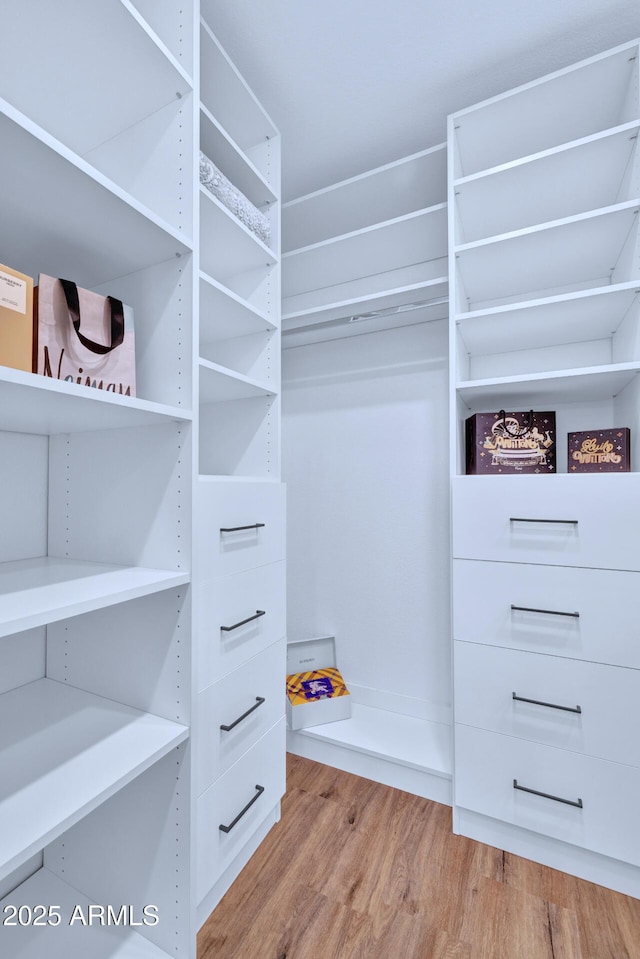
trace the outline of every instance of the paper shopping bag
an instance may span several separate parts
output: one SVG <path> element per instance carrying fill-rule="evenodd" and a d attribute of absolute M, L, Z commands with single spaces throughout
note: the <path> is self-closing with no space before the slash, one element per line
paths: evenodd
<path fill-rule="evenodd" d="M 105 296 L 80 288 L 72 281 L 40 274 L 38 285 L 34 291 L 34 372 L 61 380 L 129 396 L 135 396 L 135 347 L 133 323 L 133 310 L 112 296 Z"/>

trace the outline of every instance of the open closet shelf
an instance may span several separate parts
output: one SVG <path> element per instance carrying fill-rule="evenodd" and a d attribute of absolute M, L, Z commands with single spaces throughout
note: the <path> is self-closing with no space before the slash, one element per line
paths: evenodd
<path fill-rule="evenodd" d="M 84 287 L 90 288 L 191 251 L 192 245 L 178 230 L 162 220 L 107 178 L 6 103 L 0 100 L 0 197 L 2 204 L 2 239 L 0 245 L 0 261 L 18 264 L 21 271 L 37 278 L 39 271 L 63 277 L 73 270 L 73 279 Z M 39 190 L 37 203 L 33 199 L 34 183 L 55 184 L 55 188 Z"/>
<path fill-rule="evenodd" d="M 387 711 L 358 703 L 353 703 L 352 718 L 310 727 L 287 735 L 296 752 L 307 754 L 296 747 L 305 740 L 310 740 L 319 747 L 347 749 L 373 759 L 385 761 L 426 776 L 443 780 L 448 789 L 452 773 L 451 738 L 451 728 L 449 724 L 430 721 Z M 323 761 L 319 753 L 318 760 Z M 339 760 L 335 763 L 340 768 Z M 397 770 L 395 776 L 401 775 Z"/>
<path fill-rule="evenodd" d="M 278 135 L 277 129 L 216 39 L 206 21 L 216 22 L 214 5 L 205 0 L 201 4 L 202 15 L 200 39 L 201 45 L 201 101 L 233 140 L 255 162 L 254 150 L 263 145 L 265 140 Z M 280 171 L 274 171 L 275 176 Z"/>
<path fill-rule="evenodd" d="M 202 341 L 211 342 L 233 338 L 258 332 L 268 331 L 276 329 L 276 323 L 270 319 L 246 300 L 213 278 L 202 272 L 200 276 L 200 333 Z"/>
<path fill-rule="evenodd" d="M 12 690 L 0 696 L 0 752 L 4 774 L 0 783 L 0 876 L 8 874 L 188 737 L 187 727 L 49 679 L 41 679 Z"/>
<path fill-rule="evenodd" d="M 188 573 L 140 567 L 126 567 L 55 557 L 37 558 L 0 564 L 0 637 L 84 613 L 188 583 L 190 578 Z"/>
<path fill-rule="evenodd" d="M 261 267 L 274 265 L 277 261 L 277 255 L 270 249 L 223 205 L 223 204 L 201 185 L 200 190 L 200 208 L 201 256 L 204 269 L 208 274 L 224 278 L 238 272 L 238 264 L 242 263 L 244 272 Z"/>
<path fill-rule="evenodd" d="M 19 955 L 21 959 L 42 959 L 43 955 L 52 955 L 51 941 L 55 941 L 57 954 L 68 959 L 168 959 L 168 954 L 152 943 L 129 926 L 109 926 L 99 927 L 97 923 L 89 930 L 89 935 L 78 936 L 80 920 L 69 926 L 69 922 L 76 906 L 80 907 L 84 916 L 88 916 L 89 899 L 46 868 L 41 868 L 31 876 L 0 903 L 0 914 L 6 916 L 4 909 L 5 905 L 18 903 L 31 906 L 54 904 L 59 907 L 61 922 L 55 928 L 38 926 L 4 926 L 2 936 L 7 955 Z M 136 909 L 135 920 L 140 921 L 141 909 Z M 119 903 L 115 908 L 117 914 Z"/>
<path fill-rule="evenodd" d="M 608 338 L 617 330 L 640 294 L 640 283 L 636 281 L 594 288 L 482 310 L 456 315 L 455 322 L 467 352 L 471 355 L 499 353 Z"/>
<path fill-rule="evenodd" d="M 639 200 L 633 200 L 590 212 L 458 246 L 454 250 L 458 269 L 470 306 L 503 297 L 524 297 L 527 291 L 558 288 L 601 279 L 605 281 L 610 278 L 632 228 L 637 221 Z"/>
<path fill-rule="evenodd" d="M 634 363 L 621 363 L 583 369 L 555 370 L 551 372 L 509 377 L 498 377 L 489 379 L 457 382 L 457 394 L 470 406 L 478 407 L 481 402 L 489 408 L 505 408 L 505 403 L 517 409 L 519 404 L 528 409 L 532 404 L 539 406 L 547 402 L 551 407 L 560 402 L 586 402 L 613 398 L 634 379 L 640 371 L 640 360 Z"/>
<path fill-rule="evenodd" d="M 200 148 L 205 154 L 240 191 L 256 206 L 260 208 L 277 200 L 277 196 L 251 160 L 229 135 L 205 106 L 201 104 L 200 125 Z"/>
<path fill-rule="evenodd" d="M 352 299 L 329 307 L 292 314 L 290 319 L 284 325 L 282 336 L 282 349 L 328 340 L 347 337 L 444 319 L 449 316 L 448 286 L 447 277 L 440 277 L 432 280 L 376 295 Z"/>
<path fill-rule="evenodd" d="M 438 204 L 446 194 L 447 177 L 446 162 L 446 143 L 434 147 L 345 180 L 283 204 L 282 213 L 283 249 L 290 251 L 403 215 Z"/>
<path fill-rule="evenodd" d="M 289 252 L 283 256 L 283 296 L 289 297 L 318 288 L 318 277 L 322 278 L 322 287 L 331 287 L 354 279 L 444 257 L 446 252 L 447 206 L 443 203 L 359 230 Z"/>
<path fill-rule="evenodd" d="M 636 144 L 640 124 L 637 120 L 586 138 L 455 181 L 454 186 L 459 222 L 464 224 L 464 235 L 458 235 L 458 241 L 471 241 L 550 220 L 570 216 L 614 204 L 620 200 L 619 192 L 623 178 Z"/>
<path fill-rule="evenodd" d="M 60 0 L 54 4 L 42 4 L 36 19 L 30 3 L 17 4 L 11 11 L 11 27 L 6 33 L 0 58 L 0 88 L 9 101 L 66 143 L 79 154 L 84 154 L 191 91 L 192 81 L 178 61 L 143 18 L 130 0 L 96 0 L 91 5 L 91 18 L 79 16 L 76 0 Z M 34 82 L 34 63 L 47 79 L 47 83 Z M 78 82 L 78 78 L 105 77 L 109 82 Z M 60 61 L 66 57 L 73 61 L 73 69 L 60 69 Z M 24 43 L 11 41 L 10 37 L 28 40 L 29 55 L 25 56 Z M 46 197 L 47 190 L 39 190 L 39 201 Z M 2 131 L 3 156 L 10 152 L 5 145 Z M 32 183 L 47 182 L 39 180 L 32 174 Z"/>
<path fill-rule="evenodd" d="M 582 138 L 633 119 L 633 112 L 637 110 L 637 102 L 629 95 L 637 69 L 634 43 L 622 45 L 614 54 L 599 55 L 574 66 L 541 79 L 457 113 L 455 123 L 455 141 L 458 157 L 457 177 L 467 175 L 574 140 Z"/>
<path fill-rule="evenodd" d="M 401 307 L 413 304 L 426 303 L 446 297 L 448 285 L 447 277 L 443 276 L 437 278 L 348 299 L 316 307 L 282 314 L 283 330 L 291 331 L 317 324 L 343 320 L 347 321 L 352 317 L 363 318 L 367 314 L 382 310 L 391 312 Z"/>
<path fill-rule="evenodd" d="M 255 397 L 272 396 L 277 394 L 268 384 L 263 383 L 208 360 L 200 359 L 200 403 L 209 403 Z"/>
<path fill-rule="evenodd" d="M 191 421 L 191 412 L 136 398 L 5 367 L 0 367 L 0 407 L 2 411 L 2 429 L 15 432 L 54 434 L 156 425 L 170 421 Z"/>

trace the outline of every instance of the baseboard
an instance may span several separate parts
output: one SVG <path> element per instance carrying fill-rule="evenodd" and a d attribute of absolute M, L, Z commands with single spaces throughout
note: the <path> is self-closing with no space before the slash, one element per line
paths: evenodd
<path fill-rule="evenodd" d="M 640 899 L 640 868 L 522 828 L 455 806 L 453 823 L 454 832 L 497 848 L 630 896 Z"/>
<path fill-rule="evenodd" d="M 353 718 L 297 731 L 287 731 L 287 747 L 290 752 L 441 803 L 451 805 L 451 764 L 450 727 L 446 724 L 439 724 L 353 703 Z"/>
<path fill-rule="evenodd" d="M 452 707 L 375 688 L 354 684 L 347 679 L 346 682 L 350 692 L 353 702 L 391 712 L 437 723 L 452 724 Z"/>

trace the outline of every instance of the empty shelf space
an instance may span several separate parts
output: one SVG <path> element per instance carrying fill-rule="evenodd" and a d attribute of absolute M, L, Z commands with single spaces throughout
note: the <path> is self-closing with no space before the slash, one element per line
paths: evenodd
<path fill-rule="evenodd" d="M 2 931 L 3 947 L 7 956 L 18 956 L 22 959 L 41 959 L 44 955 L 65 957 L 63 959 L 168 959 L 168 954 L 155 945 L 130 926 L 108 924 L 101 925 L 96 911 L 93 923 L 84 925 L 80 916 L 89 917 L 89 905 L 94 902 L 65 882 L 49 869 L 42 867 L 0 902 L 0 913 L 5 920 L 10 914 L 4 910 L 9 905 L 25 905 L 33 909 L 37 906 L 55 906 L 61 921 L 54 926 L 22 925 L 4 925 Z M 142 922 L 142 905 L 133 905 L 135 922 Z M 120 904 L 113 903 L 115 914 L 119 912 Z M 109 904 L 99 903 L 106 909 Z M 51 921 L 56 922 L 54 912 Z"/>
<path fill-rule="evenodd" d="M 286 348 L 331 339 L 351 336 L 448 318 L 449 312 L 447 276 L 367 296 L 359 297 L 283 316 L 282 347 Z"/>
<path fill-rule="evenodd" d="M 275 391 L 268 384 L 243 375 L 221 365 L 201 359 L 199 364 L 200 370 L 200 403 L 212 403 L 232 400 L 275 395 Z"/>
<path fill-rule="evenodd" d="M 468 406 L 478 408 L 480 404 L 490 408 L 518 408 L 522 403 L 527 410 L 532 406 L 548 408 L 540 405 L 547 403 L 552 410 L 559 403 L 575 403 L 611 399 L 627 386 L 640 372 L 640 362 L 615 364 L 583 369 L 558 370 L 551 372 L 522 376 L 504 377 L 458 382 L 457 392 Z"/>
<path fill-rule="evenodd" d="M 633 96 L 633 88 L 638 82 L 637 41 L 590 59 L 459 112 L 453 116 L 454 137 L 457 150 L 456 176 L 464 176 L 577 139 L 582 138 L 633 119 L 632 109 L 637 107 L 637 94 Z"/>
<path fill-rule="evenodd" d="M 322 323 L 341 321 L 347 322 L 353 318 L 365 318 L 368 314 L 383 311 L 395 312 L 416 304 L 435 304 L 447 298 L 448 279 L 443 276 L 435 279 L 344 300 L 284 314 L 282 318 L 283 330 L 294 330 Z"/>
<path fill-rule="evenodd" d="M 267 266 L 273 266 L 277 261 L 277 256 L 215 197 L 201 185 L 200 190 L 200 208 L 201 220 L 200 225 L 202 260 L 203 267 L 207 273 L 224 281 L 225 277 Z"/>
<path fill-rule="evenodd" d="M 93 288 L 113 279 L 190 252 L 191 244 L 179 231 L 160 219 L 79 157 L 72 153 L 5 103 L 0 103 L 0 197 L 3 214 L 3 225 L 0 260 L 35 278 L 42 272 L 55 276 L 71 277 L 84 288 Z M 52 186 L 39 192 L 37 204 L 33 202 L 34 183 L 46 183 Z"/>
<path fill-rule="evenodd" d="M 637 144 L 639 125 L 636 121 L 573 143 L 498 167 L 490 171 L 455 181 L 454 190 L 456 205 L 463 232 L 457 238 L 459 242 L 466 242 L 611 205 L 629 197 L 620 195 L 621 185 Z"/>
<path fill-rule="evenodd" d="M 191 413 L 180 409 L 83 385 L 76 384 L 0 366 L 0 405 L 3 411 L 3 429 L 21 432 L 47 434 L 68 433 L 155 425 L 169 421 L 190 421 Z"/>
<path fill-rule="evenodd" d="M 178 586 L 189 582 L 189 575 L 181 572 L 137 567 L 125 567 L 54 557 L 41 557 L 0 564 L 0 637 Z"/>
<path fill-rule="evenodd" d="M 638 199 L 577 216 L 542 224 L 538 226 L 459 246 L 454 249 L 459 274 L 471 309 L 477 309 L 501 298 L 516 297 L 529 300 L 538 291 L 567 288 L 591 281 L 594 285 L 605 285 L 618 270 L 618 264 L 632 230 L 637 229 Z M 616 277 L 621 281 L 630 279 L 629 275 Z"/>
<path fill-rule="evenodd" d="M 202 341 L 213 342 L 276 329 L 276 324 L 253 305 L 213 278 L 201 272 L 200 277 L 200 333 Z"/>
<path fill-rule="evenodd" d="M 411 265 L 444 258 L 447 254 L 447 204 L 438 205 L 386 221 L 373 226 L 292 251 L 283 256 L 283 296 L 290 297 L 318 288 L 318 278 L 321 278 L 322 287 L 330 287 L 361 277 L 367 277 Z"/>
<path fill-rule="evenodd" d="M 629 283 L 594 288 L 566 294 L 457 315 L 455 321 L 466 351 L 471 355 L 500 353 L 609 338 L 618 330 L 631 308 L 637 305 L 640 294 L 640 282 Z"/>
<path fill-rule="evenodd" d="M 49 679 L 41 679 L 0 695 L 0 752 L 3 774 L 0 784 L 0 876 L 8 874 L 188 737 L 188 730 L 184 726 Z"/>
<path fill-rule="evenodd" d="M 209 23 L 216 23 L 214 4 L 204 0 L 201 6 L 202 14 L 200 37 L 201 47 L 201 59 L 200 78 L 202 102 L 244 152 L 250 155 L 252 148 L 277 135 L 277 129 L 223 49 L 209 27 Z"/>
<path fill-rule="evenodd" d="M 79 16 L 76 0 L 62 0 L 54 5 L 45 4 L 35 17 L 30 4 L 18 4 L 11 12 L 11 29 L 4 34 L 0 59 L 0 88 L 9 101 L 66 143 L 78 154 L 84 154 L 192 90 L 191 79 L 129 0 L 114 3 L 109 0 L 96 0 L 91 7 L 91 18 Z M 60 69 L 60 50 L 72 51 L 73 69 Z M 23 44 L 12 42 L 11 37 L 28 37 L 30 55 L 25 58 Z M 47 78 L 45 83 L 34 82 L 33 63 L 38 63 L 39 76 Z M 51 178 L 41 179 L 32 174 L 32 182 L 50 182 Z M 97 82 L 97 77 L 109 77 L 108 82 Z M 3 154 L 8 151 L 2 132 Z M 114 51 L 117 51 L 117 66 L 114 70 Z M 89 82 L 79 82 L 77 78 L 89 78 Z M 41 190 L 39 202 L 47 191 Z"/>
<path fill-rule="evenodd" d="M 365 227 L 439 203 L 447 194 L 446 143 L 434 147 L 380 167 L 283 204 L 282 211 L 283 248 L 290 251 Z"/>
<path fill-rule="evenodd" d="M 451 746 L 451 727 L 447 724 L 434 722 L 354 703 L 351 718 L 298 730 L 297 734 L 331 744 L 344 747 L 377 758 L 393 762 L 423 772 L 450 779 L 452 767 Z"/>
<path fill-rule="evenodd" d="M 203 104 L 201 110 L 200 141 L 200 149 L 243 194 L 258 208 L 274 203 L 278 198 L 264 177 L 249 158 L 220 125 L 216 119 Z"/>

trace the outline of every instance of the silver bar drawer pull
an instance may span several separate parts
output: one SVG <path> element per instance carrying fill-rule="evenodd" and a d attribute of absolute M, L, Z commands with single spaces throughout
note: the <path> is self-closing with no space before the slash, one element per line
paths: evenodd
<path fill-rule="evenodd" d="M 255 614 L 249 617 L 230 626 L 220 626 L 220 630 L 227 632 L 232 631 L 267 614 L 262 610 L 257 610 Z"/>
<path fill-rule="evenodd" d="M 256 783 L 255 787 L 256 793 L 229 825 L 221 824 L 219 825 L 219 829 L 225 833 L 229 833 L 257 800 L 264 791 L 265 787 Z"/>
<path fill-rule="evenodd" d="M 575 800 L 567 799 L 519 785 L 517 779 L 513 779 L 513 788 L 518 790 L 565 804 L 579 808 L 583 808 L 583 802 L 581 798 Z"/>
<path fill-rule="evenodd" d="M 266 701 L 264 697 L 257 696 L 255 704 L 252 706 L 234 721 L 230 724 L 221 724 L 220 729 L 224 731 L 230 731 L 257 709 Z"/>
<path fill-rule="evenodd" d="M 580 613 L 576 611 L 575 612 L 552 610 L 548 609 L 524 607 L 512 604 L 511 605 L 511 611 L 517 611 L 539 613 L 549 615 L 563 616 L 567 617 L 578 618 L 580 617 Z"/>
<path fill-rule="evenodd" d="M 258 529 L 265 527 L 266 523 L 257 523 L 249 525 L 227 528 L 220 528 L 220 533 L 226 533 Z"/>
<path fill-rule="evenodd" d="M 532 704 L 564 711 L 580 714 L 582 713 L 581 706 L 577 705 L 573 707 L 521 697 L 514 692 L 512 694 L 512 700 Z"/>
<path fill-rule="evenodd" d="M 556 524 L 560 524 L 578 526 L 579 521 L 571 519 L 560 519 L 516 517 L 510 517 L 509 521 L 512 523 L 535 523 Z"/>

